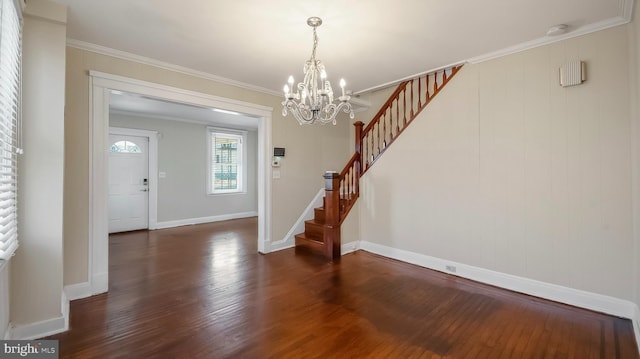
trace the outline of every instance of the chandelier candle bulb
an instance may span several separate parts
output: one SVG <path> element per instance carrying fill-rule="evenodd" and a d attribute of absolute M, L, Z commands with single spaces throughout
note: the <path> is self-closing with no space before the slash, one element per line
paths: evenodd
<path fill-rule="evenodd" d="M 345 87 L 346 83 L 344 79 L 341 79 L 340 81 L 340 85 L 342 92 L 342 97 L 346 96 L 345 95 Z"/>

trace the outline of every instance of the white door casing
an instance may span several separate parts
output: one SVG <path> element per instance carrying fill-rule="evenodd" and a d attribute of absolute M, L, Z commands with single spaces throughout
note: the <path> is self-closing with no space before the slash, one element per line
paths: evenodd
<path fill-rule="evenodd" d="M 109 162 L 108 201 L 109 225 L 108 223 L 109 233 L 145 229 L 149 227 L 148 213 L 149 209 L 149 138 L 145 137 L 110 134 Z"/>
<path fill-rule="evenodd" d="M 108 267 L 109 263 L 108 252 L 108 186 L 107 182 L 108 170 L 109 111 L 110 93 L 113 90 L 128 92 L 176 102 L 229 110 L 255 116 L 260 118 L 258 130 L 258 250 L 261 254 L 270 252 L 271 234 L 271 183 L 270 158 L 272 142 L 271 125 L 273 108 L 269 107 L 168 86 L 90 70 L 89 75 L 90 136 L 89 193 L 90 206 L 89 211 L 88 284 L 91 295 L 108 292 Z M 153 209 L 153 202 L 149 205 Z"/>

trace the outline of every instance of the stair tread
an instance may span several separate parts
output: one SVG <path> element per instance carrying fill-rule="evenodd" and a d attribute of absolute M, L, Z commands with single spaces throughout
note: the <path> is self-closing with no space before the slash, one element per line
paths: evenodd
<path fill-rule="evenodd" d="M 310 235 L 306 233 L 295 234 L 295 238 L 298 239 L 314 242 L 318 243 L 322 245 L 324 244 L 322 237 L 313 235 Z"/>
<path fill-rule="evenodd" d="M 312 218 L 314 219 L 306 220 L 305 223 L 312 225 L 322 226 L 324 225 L 324 221 L 316 220 L 318 219 Z"/>

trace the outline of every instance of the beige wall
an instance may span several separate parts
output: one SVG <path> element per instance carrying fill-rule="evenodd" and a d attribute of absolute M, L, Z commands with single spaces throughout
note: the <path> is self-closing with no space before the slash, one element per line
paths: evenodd
<path fill-rule="evenodd" d="M 63 200 L 65 57 L 66 26 L 58 21 L 66 21 L 66 8 L 46 1 L 32 0 L 25 10 L 23 45 L 23 144 L 24 152 L 19 163 L 19 220 L 20 245 L 11 264 L 11 323 L 17 326 L 61 317 L 61 303 L 63 276 Z M 60 15 L 51 17 L 56 21 L 43 18 L 51 15 Z"/>
<path fill-rule="evenodd" d="M 621 26 L 475 65 L 467 65 L 363 177 L 360 209 L 363 240 L 487 269 L 630 300 L 634 299 L 634 243 L 633 237 L 629 92 L 629 58 L 626 27 Z M 579 87 L 561 88 L 558 84 L 558 68 L 566 61 L 575 59 L 587 61 L 588 81 Z"/>
<path fill-rule="evenodd" d="M 343 222 L 341 226 L 341 245 L 343 246 L 356 245 L 361 238 L 360 233 L 360 225 L 359 221 L 360 215 L 360 201 L 356 201 L 356 202 L 351 209 L 347 217 Z M 353 247 L 349 247 L 350 250 Z"/>
<path fill-rule="evenodd" d="M 65 137 L 65 161 L 64 256 L 65 260 L 64 275 L 64 285 L 87 282 L 87 272 L 89 220 L 88 214 L 89 204 L 88 192 L 89 180 L 89 80 L 88 71 L 93 70 L 161 84 L 266 106 L 273 107 L 272 146 L 286 148 L 286 155 L 280 168 L 281 178 L 272 180 L 272 240 L 282 239 L 323 183 L 322 173 L 326 170 L 341 169 L 350 155 L 345 151 L 348 141 L 347 121 L 340 121 L 337 126 L 301 126 L 291 117 L 283 118 L 281 114 L 281 101 L 279 97 L 240 88 L 168 70 L 68 47 L 67 54 Z"/>

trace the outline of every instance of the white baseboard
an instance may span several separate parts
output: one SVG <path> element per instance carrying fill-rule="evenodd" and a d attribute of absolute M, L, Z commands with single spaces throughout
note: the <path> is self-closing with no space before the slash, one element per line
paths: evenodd
<path fill-rule="evenodd" d="M 91 288 L 91 295 L 94 295 L 104 293 L 108 291 L 108 273 L 97 273 L 92 277 Z"/>
<path fill-rule="evenodd" d="M 249 212 L 245 212 L 229 214 L 214 216 L 194 218 L 184 219 L 178 220 L 157 222 L 155 228 L 149 228 L 152 229 L 161 229 L 177 227 L 182 226 L 199 224 L 215 222 L 236 219 L 254 217 L 258 216 L 258 212 L 254 211 Z"/>
<path fill-rule="evenodd" d="M 90 282 L 83 282 L 80 283 L 64 286 L 63 290 L 65 294 L 69 301 L 73 301 L 73 300 L 85 298 L 93 295 Z"/>
<path fill-rule="evenodd" d="M 635 309 L 634 318 L 632 319 L 633 327 L 635 335 L 636 343 L 638 347 L 638 351 L 640 352 L 640 309 L 636 304 Z"/>
<path fill-rule="evenodd" d="M 274 242 L 270 244 L 269 249 L 269 253 L 283 250 L 295 247 L 295 243 L 283 242 L 277 241 L 279 242 Z"/>
<path fill-rule="evenodd" d="M 359 248 L 358 242 L 351 242 L 349 243 L 343 244 L 341 247 L 341 255 L 343 255 L 351 253 L 357 251 Z M 271 247 L 271 252 L 273 252 L 291 248 L 295 247 L 295 244 L 285 243 L 281 246 Z"/>
<path fill-rule="evenodd" d="M 69 300 L 64 290 L 61 292 L 61 316 L 38 322 L 16 326 L 10 325 L 5 332 L 5 340 L 31 340 L 45 337 L 67 331 L 69 328 L 70 304 Z"/>
<path fill-rule="evenodd" d="M 305 231 L 304 222 L 314 218 L 314 208 L 322 206 L 323 198 L 325 193 L 325 189 L 321 188 L 302 213 L 284 237 L 280 240 L 272 242 L 271 245 L 272 251 L 281 250 L 295 246 L 295 235 Z"/>
<path fill-rule="evenodd" d="M 70 307 L 70 301 L 67 296 L 63 287 L 63 290 L 61 296 L 61 308 L 62 316 L 64 319 L 64 331 L 68 331 L 69 329 Z"/>
<path fill-rule="evenodd" d="M 458 263 L 408 251 L 394 248 L 370 242 L 362 241 L 360 245 L 361 249 L 366 251 L 431 269 L 518 292 L 595 311 L 626 318 L 632 319 L 637 316 L 638 306 L 629 301 L 595 293 L 570 288 L 494 271 Z M 450 271 L 446 267 L 455 267 L 455 272 Z"/>
<path fill-rule="evenodd" d="M 14 340 L 30 340 L 37 339 L 67 331 L 68 325 L 67 319 L 62 314 L 58 317 L 24 325 L 13 326 L 10 330 L 9 339 Z"/>
<path fill-rule="evenodd" d="M 357 251 L 359 248 L 359 242 L 357 241 L 353 241 L 355 242 L 351 242 L 344 244 L 341 245 L 341 255 L 343 255 L 351 253 Z"/>
<path fill-rule="evenodd" d="M 11 338 L 11 327 L 10 322 L 5 329 L 4 333 L 3 340 L 10 340 Z"/>

